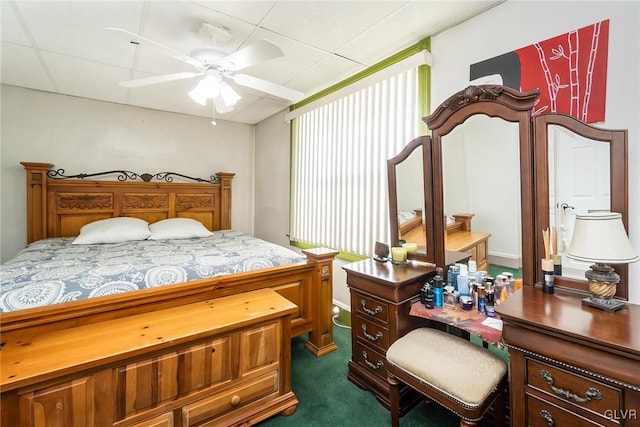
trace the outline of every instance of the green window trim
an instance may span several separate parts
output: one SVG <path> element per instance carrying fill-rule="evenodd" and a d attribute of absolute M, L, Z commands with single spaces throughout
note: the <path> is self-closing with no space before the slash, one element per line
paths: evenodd
<path fill-rule="evenodd" d="M 363 260 L 368 258 L 368 257 L 356 254 L 344 252 L 339 252 L 336 258 L 352 262 Z M 290 241 L 290 245 L 296 247 L 300 249 L 310 249 L 317 248 L 318 246 L 296 241 Z"/>
<path fill-rule="evenodd" d="M 430 36 L 401 51 L 344 80 L 314 94 L 290 106 L 289 110 L 292 111 L 326 96 L 336 91 L 344 88 L 385 68 L 409 57 L 423 50 L 431 51 Z M 430 78 L 430 66 L 424 65 L 419 67 L 427 71 L 422 82 L 426 87 L 419 87 L 421 101 L 420 105 L 426 109 L 428 105 L 428 85 Z M 424 100 L 421 99 L 424 94 Z"/>
<path fill-rule="evenodd" d="M 348 86 L 381 70 L 413 55 L 423 50 L 431 51 L 431 39 L 428 37 L 382 61 L 346 79 L 308 97 L 297 103 L 290 106 L 289 110 L 292 111 Z M 428 134 L 428 128 L 421 118 L 430 114 L 430 97 L 431 67 L 427 65 L 420 65 L 418 68 L 418 90 L 419 116 L 419 134 Z M 290 184 L 289 207 L 289 222 L 291 219 L 291 207 L 292 197 L 291 190 L 294 178 L 292 174 L 293 166 L 293 154 L 295 146 L 295 137 L 297 130 L 297 120 L 291 120 L 290 125 Z M 341 252 L 335 257 L 337 258 L 353 262 L 368 258 L 369 257 L 351 253 Z M 290 241 L 291 246 L 303 249 L 307 249 L 316 248 L 317 246 L 295 241 Z"/>

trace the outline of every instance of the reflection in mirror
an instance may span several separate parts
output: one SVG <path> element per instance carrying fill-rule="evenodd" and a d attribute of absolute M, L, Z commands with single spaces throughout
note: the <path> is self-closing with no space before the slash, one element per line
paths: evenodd
<path fill-rule="evenodd" d="M 610 159 L 610 143 L 606 141 L 598 141 L 584 137 L 557 125 L 549 125 L 547 129 L 548 147 L 549 193 L 549 224 L 556 233 L 556 253 L 559 257 L 554 264 L 560 262 L 562 276 L 583 280 L 590 264 L 567 258 L 566 253 L 572 238 L 576 214 L 584 214 L 592 212 L 611 210 Z"/>
<path fill-rule="evenodd" d="M 478 270 L 489 270 L 489 262 L 495 271 L 500 272 L 505 268 L 519 270 L 522 266 L 522 250 L 521 201 L 519 125 L 499 118 L 478 114 L 470 117 L 447 134 L 442 136 L 442 163 L 444 212 L 446 216 L 445 250 L 468 251 L 476 261 Z M 470 233 L 462 233 L 451 229 L 459 213 L 472 214 Z M 516 277 L 521 277 L 521 272 L 515 271 Z"/>
<path fill-rule="evenodd" d="M 396 190 L 397 200 L 398 234 L 400 239 L 406 242 L 415 243 L 421 248 L 421 252 L 426 252 L 425 247 L 426 243 L 425 234 L 424 208 L 423 171 L 423 150 L 421 146 L 415 149 L 407 158 L 400 163 L 396 165 Z"/>
<path fill-rule="evenodd" d="M 424 190 L 432 188 L 431 156 L 432 157 L 430 136 L 420 136 L 411 141 L 395 156 L 387 161 L 391 246 L 398 246 L 401 240 L 417 244 L 417 251 L 408 254 L 408 258 L 430 262 L 435 262 L 435 252 L 431 249 L 435 246 L 433 216 L 433 205 L 430 191 Z"/>
<path fill-rule="evenodd" d="M 564 252 L 571 239 L 575 214 L 592 211 L 607 210 L 621 214 L 624 227 L 628 230 L 628 131 L 624 129 L 614 130 L 595 127 L 569 115 L 550 113 L 534 117 L 535 207 L 535 221 L 537 230 L 544 230 L 553 226 L 559 228 L 558 252 Z M 554 277 L 554 286 L 587 292 L 587 281 L 582 273 L 588 266 L 574 263 L 563 255 L 562 260 L 562 275 Z M 614 269 L 620 277 L 620 282 L 616 289 L 616 297 L 628 300 L 628 264 L 614 264 Z M 544 245 L 538 231 L 535 241 L 537 259 L 544 257 Z M 536 280 L 541 282 L 541 271 L 536 269 Z"/>

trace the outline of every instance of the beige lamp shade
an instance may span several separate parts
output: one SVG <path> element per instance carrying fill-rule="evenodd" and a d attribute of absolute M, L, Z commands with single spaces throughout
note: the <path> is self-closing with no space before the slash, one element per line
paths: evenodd
<path fill-rule="evenodd" d="M 567 252 L 567 257 L 581 261 L 608 264 L 621 264 L 634 262 L 640 260 L 640 258 L 633 249 L 625 230 L 620 213 L 605 212 L 601 213 L 581 214 L 576 215 L 575 228 L 570 246 Z"/>

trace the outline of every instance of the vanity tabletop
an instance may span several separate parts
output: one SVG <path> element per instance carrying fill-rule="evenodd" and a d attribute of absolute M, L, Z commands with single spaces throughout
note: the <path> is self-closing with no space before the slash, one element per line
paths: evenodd
<path fill-rule="evenodd" d="M 371 281 L 375 281 L 389 285 L 402 285 L 406 283 L 415 281 L 417 279 L 422 279 L 426 275 L 435 271 L 435 268 L 422 265 L 419 262 L 410 260 L 405 264 L 395 264 L 389 261 L 383 262 L 377 261 L 370 258 L 342 266 L 350 274 L 366 278 Z"/>
<path fill-rule="evenodd" d="M 595 346 L 602 346 L 625 353 L 635 359 L 640 359 L 640 305 L 628 304 L 618 311 L 610 313 L 591 307 L 583 306 L 581 302 L 585 295 L 556 290 L 555 294 L 544 294 L 541 289 L 530 286 L 524 286 L 521 290 L 510 296 L 504 303 L 497 306 L 496 310 L 505 324 L 512 323 L 525 328 L 543 330 L 548 333 L 563 336 L 575 341 L 588 343 Z"/>

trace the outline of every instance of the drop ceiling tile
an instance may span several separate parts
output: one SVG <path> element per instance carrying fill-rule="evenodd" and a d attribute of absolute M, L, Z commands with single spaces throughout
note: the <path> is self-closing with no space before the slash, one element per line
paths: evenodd
<path fill-rule="evenodd" d="M 38 1 L 34 2 L 18 1 L 17 5 L 38 48 L 42 50 L 114 65 L 124 65 L 121 46 L 111 31 L 107 31 L 103 28 L 107 26 L 125 28 L 137 28 L 139 24 L 143 3 L 139 1 L 116 2 L 96 1 Z"/>
<path fill-rule="evenodd" d="M 339 54 L 356 60 L 370 66 L 414 44 L 428 35 L 434 34 L 463 21 L 500 2 L 497 1 L 424 1 L 416 0 L 399 9 L 394 13 L 358 36 L 337 50 Z"/>
<path fill-rule="evenodd" d="M 2 54 L 0 75 L 2 76 L 2 83 L 12 85 L 40 90 L 55 92 L 56 88 L 45 71 L 33 48 L 6 42 L 2 42 L 1 49 Z"/>
<path fill-rule="evenodd" d="M 329 52 L 334 52 L 347 42 L 358 36 L 361 32 L 366 30 L 394 12 L 406 2 L 399 1 L 282 1 L 277 3 L 263 21 L 262 26 L 267 29 Z"/>
<path fill-rule="evenodd" d="M 1 26 L 0 31 L 1 37 L 3 41 L 11 42 L 24 45 L 31 46 L 31 43 L 21 24 L 19 19 L 14 10 L 13 3 L 2 1 L 0 4 L 0 20 Z"/>
<path fill-rule="evenodd" d="M 119 103 L 126 103 L 127 89 L 117 85 L 117 82 L 128 79 L 128 69 L 107 65 L 92 61 L 43 51 L 42 55 L 57 85 L 59 92 L 68 95 Z"/>
<path fill-rule="evenodd" d="M 284 85 L 296 76 L 326 58 L 328 54 L 318 49 L 303 44 L 296 41 L 265 30 L 258 30 L 247 42 L 252 43 L 262 39 L 269 40 L 278 46 L 283 51 L 284 56 L 252 66 L 241 71 L 243 73 L 247 74 L 280 84 Z M 294 89 L 305 91 L 304 87 L 291 87 Z"/>
<path fill-rule="evenodd" d="M 239 1 L 194 1 L 198 4 L 211 10 L 216 11 L 228 16 L 232 16 L 238 19 L 254 25 L 258 25 L 263 20 L 265 16 L 273 7 L 278 1 Z"/>
<path fill-rule="evenodd" d="M 292 79 L 288 84 L 291 87 L 305 88 L 306 95 L 310 96 L 319 91 L 343 80 L 363 70 L 363 66 L 354 63 L 338 56 L 327 56 L 324 60 L 319 62 Z"/>

